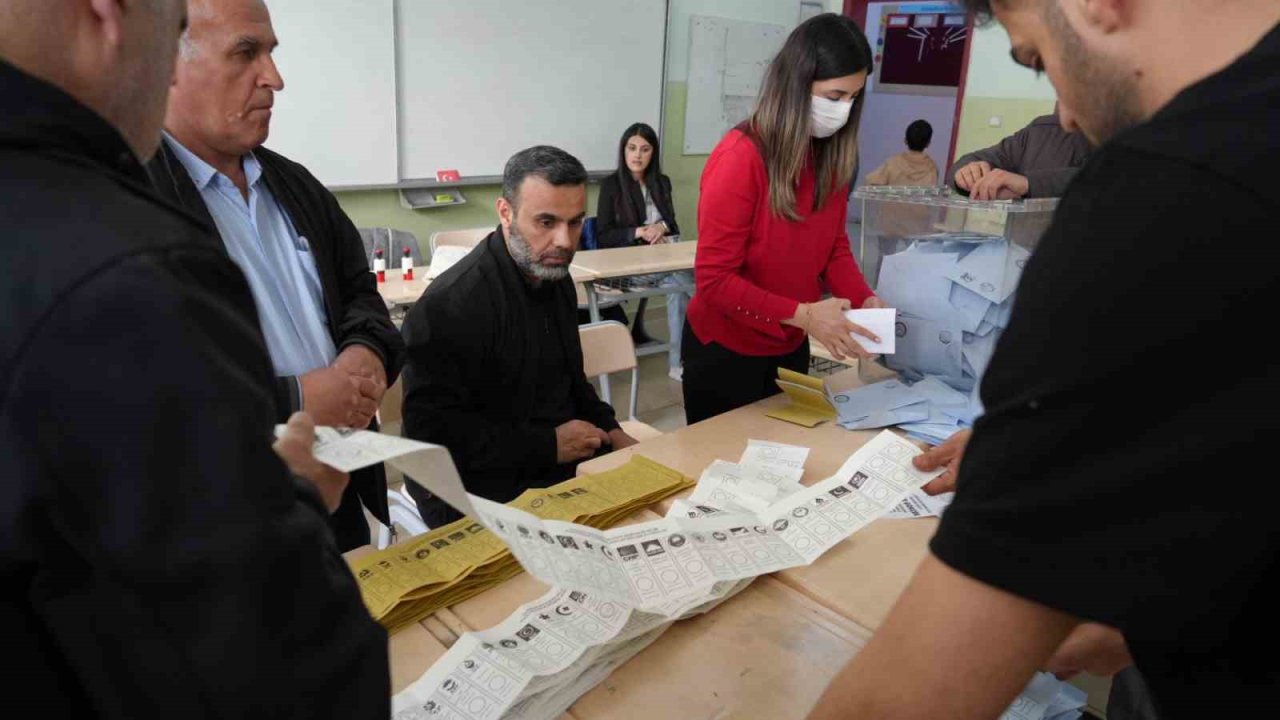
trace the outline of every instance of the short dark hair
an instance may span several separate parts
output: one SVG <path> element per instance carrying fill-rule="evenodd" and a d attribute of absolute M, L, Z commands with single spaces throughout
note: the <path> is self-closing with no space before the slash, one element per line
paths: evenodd
<path fill-rule="evenodd" d="M 519 190 L 525 179 L 531 176 L 540 177 L 555 187 L 585 185 L 588 180 L 588 174 L 583 165 L 576 157 L 556 147 L 543 145 L 528 148 L 517 153 L 509 159 L 504 169 L 502 189 L 503 196 L 512 206 L 516 206 Z"/>
<path fill-rule="evenodd" d="M 905 135 L 906 143 L 909 149 L 916 152 L 920 152 L 926 149 L 930 145 L 933 135 L 933 129 L 930 123 L 923 119 L 918 119 L 910 124 L 907 129 Z"/>

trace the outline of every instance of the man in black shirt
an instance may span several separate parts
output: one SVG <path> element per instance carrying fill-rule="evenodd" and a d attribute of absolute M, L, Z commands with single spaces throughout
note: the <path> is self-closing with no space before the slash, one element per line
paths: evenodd
<path fill-rule="evenodd" d="M 310 422 L 294 420 L 289 467 L 312 481 L 292 478 L 270 448 L 275 414 L 272 369 L 246 280 L 197 221 L 154 196 L 141 162 L 155 153 L 185 5 L 182 1 L 0 0 L 0 382 L 0 637 L 13 662 L 0 677 L 4 697 L 37 699 L 42 717 L 139 718 L 165 710 L 200 718 L 388 718 L 390 691 L 385 632 L 371 620 L 325 521 L 346 487 L 346 477 L 320 468 L 310 454 Z"/>
<path fill-rule="evenodd" d="M 629 446 L 636 442 L 620 429 L 611 407 L 600 400 L 585 377 L 576 319 L 576 299 L 568 267 L 578 246 L 586 211 L 586 171 L 576 158 L 556 148 L 538 146 L 513 155 L 504 170 L 503 195 L 496 203 L 501 224 L 479 247 L 439 277 L 410 312 L 402 328 L 409 356 L 404 370 L 404 435 L 448 447 L 468 491 L 502 503 L 513 499 L 529 487 L 543 487 L 573 477 L 578 462 L 600 452 Z M 412 482 L 408 485 L 428 526 L 437 527 L 459 517 L 455 510 Z"/>
<path fill-rule="evenodd" d="M 1271 706 L 1280 675 L 1272 644 L 1279 633 L 1276 552 L 1280 540 L 1273 514 L 1280 492 L 1260 473 L 1280 425 L 1271 409 L 1280 402 L 1280 364 L 1267 355 L 1257 319 L 1280 305 L 1280 267 L 1273 248 L 1280 208 L 1269 186 L 1280 155 L 1280 3 L 1271 1 L 1008 0 L 990 5 L 1010 36 L 1016 61 L 1048 72 L 1060 95 L 1066 127 L 1077 126 L 1101 147 L 1077 176 L 1022 279 L 1016 310 L 982 384 L 985 407 L 959 466 L 958 493 L 912 583 L 872 642 L 832 684 L 813 718 L 995 718 L 1061 645 L 1095 633 L 1099 654 L 1122 639 L 1146 679 L 1161 719 L 1231 717 Z M 1222 371 L 1196 375 L 1186 351 L 1206 342 L 1230 343 Z"/>

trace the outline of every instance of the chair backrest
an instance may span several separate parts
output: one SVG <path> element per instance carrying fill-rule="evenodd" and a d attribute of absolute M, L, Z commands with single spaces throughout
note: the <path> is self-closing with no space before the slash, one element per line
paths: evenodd
<path fill-rule="evenodd" d="M 429 239 L 430 250 L 434 254 L 437 247 L 448 245 L 467 247 L 474 247 L 486 238 L 493 231 L 493 227 L 484 227 L 468 229 L 439 231 L 432 234 Z"/>
<path fill-rule="evenodd" d="M 582 250 L 593 250 L 598 249 L 597 224 L 597 220 L 595 216 L 585 218 L 580 244 Z"/>
<path fill-rule="evenodd" d="M 403 248 L 408 247 L 415 266 L 425 265 L 418 240 L 412 232 L 389 228 L 358 228 L 370 267 L 373 265 L 374 250 L 383 248 L 389 267 L 398 267 L 403 252 Z"/>
<path fill-rule="evenodd" d="M 579 326 L 579 330 L 584 360 L 584 372 L 588 377 L 604 375 L 632 369 L 638 366 L 634 344 L 629 328 L 624 324 L 614 321 L 603 321 Z"/>

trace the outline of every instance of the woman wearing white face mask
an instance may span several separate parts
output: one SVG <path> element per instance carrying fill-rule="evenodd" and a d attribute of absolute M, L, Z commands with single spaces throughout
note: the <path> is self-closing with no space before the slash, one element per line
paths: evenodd
<path fill-rule="evenodd" d="M 797 26 L 768 68 L 757 107 L 749 120 L 728 133 L 713 152 L 703 172 L 699 202 L 695 294 L 688 307 L 683 341 L 685 410 L 690 424 L 777 393 L 776 372 L 780 366 L 807 373 L 809 356 L 807 335 L 815 338 L 837 357 L 867 355 L 853 334 L 875 339 L 872 333 L 847 321 L 842 312 L 851 307 L 881 307 L 853 260 L 845 227 L 848 188 L 853 176 L 862 91 L 873 60 L 865 35 L 850 18 L 824 13 Z M 834 297 L 822 300 L 825 288 Z"/>

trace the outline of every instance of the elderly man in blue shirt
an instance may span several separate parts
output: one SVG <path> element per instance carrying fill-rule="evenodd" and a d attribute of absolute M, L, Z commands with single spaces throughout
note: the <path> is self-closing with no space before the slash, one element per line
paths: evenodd
<path fill-rule="evenodd" d="M 274 95 L 285 87 L 271 55 L 278 42 L 263 0 L 190 0 L 189 27 L 183 38 L 168 106 L 163 145 L 148 169 L 158 192 L 200 218 L 220 236 L 227 255 L 243 270 L 254 296 L 261 327 L 278 379 L 276 392 L 279 417 L 300 409 L 308 411 L 319 425 L 370 427 L 383 394 L 403 363 L 404 345 L 376 289 L 358 232 L 331 195 L 305 168 L 262 147 L 268 136 Z M 343 550 L 369 543 L 369 532 L 360 501 L 380 520 L 387 522 L 385 476 L 380 467 L 356 473 L 330 523 Z"/>

